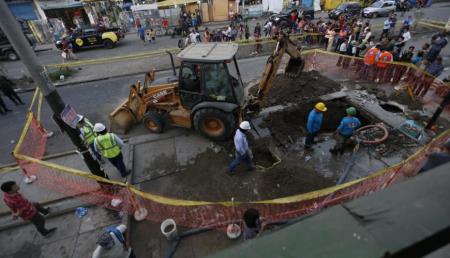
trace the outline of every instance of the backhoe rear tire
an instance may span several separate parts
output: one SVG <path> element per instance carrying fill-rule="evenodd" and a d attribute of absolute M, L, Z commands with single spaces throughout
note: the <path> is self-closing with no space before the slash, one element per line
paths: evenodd
<path fill-rule="evenodd" d="M 164 129 L 164 119 L 161 114 L 158 113 L 154 111 L 149 111 L 144 115 L 143 120 L 144 124 L 147 129 L 152 133 L 162 133 Z"/>
<path fill-rule="evenodd" d="M 230 113 L 226 113 L 220 110 L 211 108 L 204 108 L 206 109 L 201 109 L 196 112 L 193 119 L 195 129 L 199 132 L 204 136 L 214 141 L 222 141 L 228 139 L 234 132 L 236 128 L 236 122 L 234 114 Z"/>

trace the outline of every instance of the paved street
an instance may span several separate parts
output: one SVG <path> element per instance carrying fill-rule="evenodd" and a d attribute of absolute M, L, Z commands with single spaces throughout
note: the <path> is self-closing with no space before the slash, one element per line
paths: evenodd
<path fill-rule="evenodd" d="M 58 90 L 63 99 L 69 104 L 73 106 L 78 113 L 86 115 L 91 121 L 109 123 L 108 114 L 120 103 L 128 96 L 128 90 L 130 85 L 138 80 L 143 80 L 144 75 L 135 75 L 101 81 L 61 87 Z M 25 121 L 27 106 L 15 106 L 5 99 L 13 111 L 6 116 L 0 116 L 0 123 L 8 125 L 2 128 L 2 136 L 0 140 L 0 164 L 13 162 L 12 156 L 9 154 L 15 145 Z M 49 140 L 47 148 L 47 153 L 52 154 L 74 149 L 68 138 L 60 133 L 50 117 L 50 112 L 48 106 L 44 101 L 42 112 L 42 121 L 45 128 L 55 132 L 55 136 Z M 267 57 L 262 56 L 254 58 L 241 60 L 239 62 L 243 78 L 247 82 L 261 76 Z M 132 136 L 147 133 L 143 126 L 138 126 L 130 132 L 128 136 Z M 21 96 L 26 103 L 30 103 L 33 92 L 21 93 Z M 157 73 L 157 76 L 167 76 L 172 72 L 168 71 L 166 72 Z"/>

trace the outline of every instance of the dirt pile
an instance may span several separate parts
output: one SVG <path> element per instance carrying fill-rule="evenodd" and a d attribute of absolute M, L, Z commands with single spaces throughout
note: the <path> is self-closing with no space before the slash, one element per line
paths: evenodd
<path fill-rule="evenodd" d="M 262 106 L 265 107 L 290 103 L 297 103 L 312 99 L 312 98 L 334 92 L 339 91 L 341 87 L 340 84 L 321 75 L 316 71 L 309 72 L 303 72 L 299 77 L 294 79 L 288 78 L 283 75 L 279 75 L 274 79 L 272 88 L 264 99 Z M 256 95 L 259 86 L 255 86 L 249 90 L 252 95 Z"/>

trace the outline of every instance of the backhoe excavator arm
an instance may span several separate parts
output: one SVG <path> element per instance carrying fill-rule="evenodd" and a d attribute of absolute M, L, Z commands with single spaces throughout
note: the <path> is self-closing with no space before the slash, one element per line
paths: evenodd
<path fill-rule="evenodd" d="M 285 72 L 286 76 L 293 77 L 298 77 L 302 71 L 304 66 L 304 63 L 301 57 L 301 52 L 294 42 L 292 42 L 286 34 L 280 33 L 276 46 L 271 56 L 267 60 L 265 69 L 263 74 L 263 78 L 260 81 L 256 98 L 259 100 L 263 99 L 271 89 L 273 81 L 277 74 L 277 71 L 280 65 L 282 58 L 285 52 L 290 55 L 290 59 L 286 67 Z"/>

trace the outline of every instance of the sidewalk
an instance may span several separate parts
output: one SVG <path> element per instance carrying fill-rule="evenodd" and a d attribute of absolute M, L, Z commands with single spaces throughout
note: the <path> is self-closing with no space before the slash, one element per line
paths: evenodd
<path fill-rule="evenodd" d="M 56 226 L 58 228 L 54 235 L 48 238 L 44 238 L 38 233 L 33 225 L 29 224 L 13 228 L 0 232 L 0 246 L 2 246 L 1 258 L 70 258 L 91 257 L 92 254 L 96 247 L 96 242 L 99 236 L 107 226 L 121 223 L 120 219 L 116 214 L 101 207 L 92 206 L 88 208 L 88 214 L 82 218 L 78 218 L 73 211 L 55 217 L 51 217 L 46 220 L 46 225 L 48 228 Z"/>
<path fill-rule="evenodd" d="M 3 249 L 0 257 L 5 258 L 71 258 L 90 257 L 95 249 L 97 239 L 105 228 L 110 225 L 115 225 L 123 223 L 128 224 L 127 216 L 123 217 L 116 211 L 108 210 L 100 206 L 93 206 L 80 200 L 54 191 L 39 185 L 40 178 L 32 184 L 27 185 L 22 182 L 22 172 L 18 170 L 0 175 L 1 181 L 13 180 L 17 182 L 21 188 L 21 192 L 28 200 L 38 202 L 51 208 L 51 213 L 46 220 L 46 228 L 56 227 L 58 228 L 54 235 L 48 238 L 44 238 L 38 233 L 33 225 L 20 219 L 13 220 L 10 212 L 3 202 L 0 202 L 0 245 Z M 51 162 L 84 171 L 88 171 L 79 155 L 71 154 L 48 160 Z M 111 164 L 107 163 L 103 166 L 111 179 L 123 181 L 116 170 Z M 76 216 L 75 209 L 80 206 L 87 207 L 88 214 L 81 218 Z M 125 161 L 129 160 L 128 145 L 123 150 Z"/>

